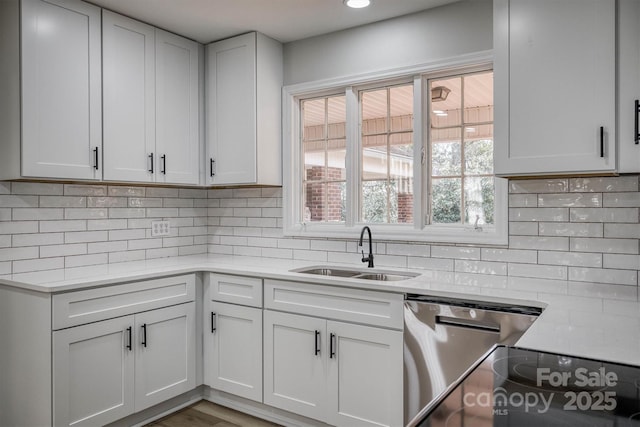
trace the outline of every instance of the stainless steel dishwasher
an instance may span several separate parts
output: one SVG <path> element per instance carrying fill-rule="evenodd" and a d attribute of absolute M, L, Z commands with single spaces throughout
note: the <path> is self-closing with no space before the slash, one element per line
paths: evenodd
<path fill-rule="evenodd" d="M 477 361 L 497 344 L 512 345 L 519 339 L 541 312 L 541 308 L 497 303 L 488 303 L 457 299 L 408 294 L 405 299 L 404 308 L 404 390 L 405 424 L 411 426 L 436 403 L 437 399 L 455 385 L 458 381 Z"/>

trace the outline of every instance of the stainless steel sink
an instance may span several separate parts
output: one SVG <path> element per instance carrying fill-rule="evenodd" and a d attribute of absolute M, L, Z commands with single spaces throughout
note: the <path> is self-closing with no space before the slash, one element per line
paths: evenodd
<path fill-rule="evenodd" d="M 410 279 L 418 276 L 418 274 L 412 273 L 404 273 L 384 271 L 374 271 L 358 269 L 350 269 L 342 267 L 316 266 L 290 270 L 293 272 L 316 275 L 347 278 L 377 281 L 400 281 Z"/>

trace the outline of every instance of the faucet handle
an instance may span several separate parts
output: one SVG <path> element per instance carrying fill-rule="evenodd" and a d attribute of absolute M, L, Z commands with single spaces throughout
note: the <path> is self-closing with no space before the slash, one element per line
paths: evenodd
<path fill-rule="evenodd" d="M 362 251 L 362 262 L 365 263 L 363 262 L 368 262 L 368 258 L 366 256 L 365 258 L 364 252 L 362 249 L 361 253 Z"/>

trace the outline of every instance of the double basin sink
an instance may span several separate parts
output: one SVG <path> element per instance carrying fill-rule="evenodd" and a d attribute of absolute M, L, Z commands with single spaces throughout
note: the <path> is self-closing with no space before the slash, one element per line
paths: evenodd
<path fill-rule="evenodd" d="M 351 269 L 344 267 L 315 266 L 290 270 L 293 272 L 315 275 L 334 277 L 358 279 L 376 281 L 400 281 L 410 279 L 418 276 L 420 274 L 410 273 L 404 273 L 381 271 L 368 271 L 360 269 Z"/>

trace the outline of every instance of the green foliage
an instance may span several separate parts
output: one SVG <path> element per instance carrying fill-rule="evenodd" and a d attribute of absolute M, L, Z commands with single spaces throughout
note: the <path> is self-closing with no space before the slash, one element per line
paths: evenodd
<path fill-rule="evenodd" d="M 364 222 L 373 223 L 397 223 L 398 219 L 397 193 L 396 184 L 393 180 L 388 185 L 390 193 L 389 201 L 391 206 L 387 206 L 387 181 L 365 181 L 362 186 L 362 218 Z M 386 217 L 389 213 L 389 219 Z"/>
<path fill-rule="evenodd" d="M 432 184 L 432 219 L 433 223 L 446 224 L 461 222 L 461 210 L 460 206 L 461 200 L 461 183 L 459 179 L 435 179 Z"/>

